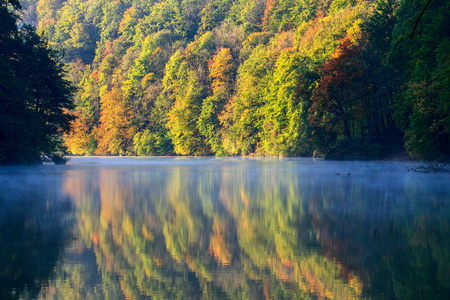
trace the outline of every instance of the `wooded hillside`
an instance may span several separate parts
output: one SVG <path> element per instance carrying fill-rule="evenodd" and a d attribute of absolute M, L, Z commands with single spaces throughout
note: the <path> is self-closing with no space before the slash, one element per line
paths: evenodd
<path fill-rule="evenodd" d="M 324 155 L 330 158 L 359 159 L 379 158 L 406 149 L 411 155 L 428 160 L 449 160 L 450 153 L 450 2 L 443 0 L 148 0 L 32 0 L 23 2 L 28 9 L 26 16 L 30 23 L 35 15 L 39 32 L 55 47 L 64 51 L 70 79 L 78 88 L 72 133 L 65 135 L 65 143 L 72 154 L 137 155 L 242 155 L 283 156 Z"/>

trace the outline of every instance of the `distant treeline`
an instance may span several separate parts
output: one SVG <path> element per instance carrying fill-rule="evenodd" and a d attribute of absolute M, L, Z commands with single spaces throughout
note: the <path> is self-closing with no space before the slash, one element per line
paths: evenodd
<path fill-rule="evenodd" d="M 427 160 L 449 160 L 450 151 L 450 2 L 445 0 L 138 0 L 40 0 L 23 2 L 28 9 L 23 22 L 38 23 L 38 32 L 49 40 L 51 45 L 65 52 L 65 61 L 68 65 L 68 77 L 77 87 L 72 131 L 64 136 L 66 146 L 72 154 L 131 155 L 230 155 L 297 156 L 322 155 L 332 158 L 357 159 L 377 158 L 405 149 L 412 155 Z"/>

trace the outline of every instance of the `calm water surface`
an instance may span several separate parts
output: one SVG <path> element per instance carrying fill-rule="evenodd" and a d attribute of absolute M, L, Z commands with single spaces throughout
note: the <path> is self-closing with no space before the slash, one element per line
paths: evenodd
<path fill-rule="evenodd" d="M 410 173 L 405 170 L 412 162 L 328 162 L 310 159 L 267 160 L 198 158 L 73 158 L 67 166 L 0 167 L 0 299 L 200 299 L 449 299 L 450 291 L 450 175 Z"/>

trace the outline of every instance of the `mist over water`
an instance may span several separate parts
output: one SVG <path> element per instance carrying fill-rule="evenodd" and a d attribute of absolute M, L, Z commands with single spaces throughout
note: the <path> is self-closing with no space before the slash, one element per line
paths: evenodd
<path fill-rule="evenodd" d="M 426 174 L 406 172 L 415 162 L 331 162 L 311 159 L 179 158 L 129 158 L 73 157 L 66 166 L 8 167 L 0 169 L 0 230 L 0 298 L 11 299 L 28 298 L 59 299 L 135 299 L 158 298 L 286 299 L 392 299 L 446 299 L 450 292 L 450 176 L 446 174 Z"/>

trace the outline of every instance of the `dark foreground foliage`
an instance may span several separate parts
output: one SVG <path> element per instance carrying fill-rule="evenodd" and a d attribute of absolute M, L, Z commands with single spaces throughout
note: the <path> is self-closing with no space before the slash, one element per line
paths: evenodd
<path fill-rule="evenodd" d="M 73 89 L 70 82 L 64 79 L 64 72 L 59 53 L 49 47 L 48 43 L 38 36 L 33 28 L 29 26 L 23 26 L 19 29 L 17 24 L 21 7 L 19 2 L 15 0 L 0 0 L 0 142 L 0 164 L 28 164 L 41 162 L 41 157 L 45 155 L 53 157 L 57 152 L 64 153 L 64 148 L 61 139 L 62 132 L 67 131 L 74 118 L 65 111 L 73 108 L 72 97 Z"/>

